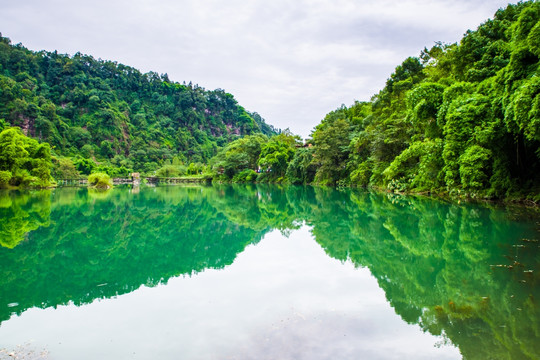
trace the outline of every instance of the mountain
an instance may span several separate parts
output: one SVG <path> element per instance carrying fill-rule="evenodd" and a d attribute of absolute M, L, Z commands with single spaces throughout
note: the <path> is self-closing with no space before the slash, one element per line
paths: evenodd
<path fill-rule="evenodd" d="M 142 171 L 154 170 L 165 161 L 175 158 L 181 161 L 205 162 L 216 154 L 218 148 L 241 136 L 260 133 L 268 135 L 277 133 L 277 129 L 267 124 L 259 114 L 246 111 L 230 94 L 221 89 L 210 91 L 191 83 L 185 84 L 170 81 L 166 73 L 161 75 L 154 72 L 144 74 L 134 68 L 115 62 L 98 59 L 78 53 L 73 56 L 44 51 L 35 52 L 27 49 L 20 44 L 14 45 L 0 34 L 0 129 L 9 126 L 19 126 L 26 135 L 50 144 L 55 155 L 92 159 Z"/>

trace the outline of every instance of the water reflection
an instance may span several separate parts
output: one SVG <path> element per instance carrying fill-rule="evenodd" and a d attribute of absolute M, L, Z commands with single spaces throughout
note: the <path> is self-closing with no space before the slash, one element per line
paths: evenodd
<path fill-rule="evenodd" d="M 50 209 L 51 202 L 50 199 L 50 191 L 21 192 L 4 190 L 0 189 L 0 246 L 8 248 L 13 248 L 21 242 L 30 231 L 35 230 L 40 227 L 49 225 Z"/>
<path fill-rule="evenodd" d="M 538 240 L 527 241 L 523 239 L 539 238 L 526 214 L 516 214 L 510 217 L 499 209 L 469 205 L 464 206 L 450 205 L 443 202 L 407 197 L 384 197 L 362 193 L 356 194 L 345 191 L 340 193 L 320 191 L 318 195 L 320 206 L 313 222 L 316 238 L 331 256 L 341 259 L 351 259 L 356 265 L 368 267 L 386 293 L 387 299 L 405 321 L 418 324 L 432 334 L 446 334 L 467 359 L 506 358 L 538 358 L 540 351 L 539 332 L 540 319 L 536 300 L 540 295 L 538 284 Z M 337 219 L 346 219 L 339 222 L 330 217 L 337 215 Z"/>
<path fill-rule="evenodd" d="M 84 189 L 58 189 L 48 198 L 52 199 L 52 205 L 43 198 L 42 205 L 51 209 L 50 221 L 54 226 L 42 227 L 28 234 L 27 239 L 12 250 L 0 249 L 0 262 L 3 275 L 0 280 L 0 320 L 8 319 L 12 310 L 19 314 L 29 307 L 48 307 L 72 302 L 77 305 L 91 302 L 98 298 L 111 297 L 132 291 L 143 285 L 151 286 L 165 282 L 171 277 L 183 274 L 191 274 L 210 268 L 221 268 L 233 262 L 237 254 L 243 250 L 247 244 L 260 240 L 262 233 L 231 222 L 222 213 L 218 213 L 208 200 L 207 192 L 216 193 L 215 189 L 192 188 L 176 189 L 164 187 L 148 190 L 135 195 L 121 189 L 104 194 L 93 194 Z M 7 304 L 19 304 L 8 308 Z"/>
<path fill-rule="evenodd" d="M 191 274 L 210 268 L 221 268 L 232 263 L 238 254 L 249 244 L 258 242 L 266 232 L 276 228 L 285 234 L 305 223 L 310 226 L 315 239 L 329 256 L 370 270 L 385 293 L 388 301 L 403 320 L 435 335 L 443 334 L 458 347 L 465 358 L 540 358 L 540 318 L 538 311 L 539 235 L 535 223 L 539 214 L 518 208 L 502 210 L 495 207 L 450 204 L 437 200 L 374 194 L 360 191 L 305 187 L 236 186 L 142 188 L 139 193 L 132 193 L 127 189 L 116 189 L 105 194 L 93 194 L 84 189 L 57 189 L 53 193 L 0 193 L 1 233 L 9 234 L 0 250 L 1 277 L 0 282 L 0 320 L 7 320 L 12 312 L 19 313 L 31 307 L 48 307 L 71 302 L 78 304 L 129 292 L 143 285 L 152 286 L 182 274 Z"/>

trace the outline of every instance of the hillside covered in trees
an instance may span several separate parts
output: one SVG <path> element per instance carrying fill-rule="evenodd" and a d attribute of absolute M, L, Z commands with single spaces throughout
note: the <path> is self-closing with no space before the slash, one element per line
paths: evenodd
<path fill-rule="evenodd" d="M 349 107 L 343 106 L 329 113 L 314 130 L 308 147 L 283 141 L 277 147 L 274 143 L 271 157 L 268 146 L 261 147 L 259 161 L 244 142 L 246 158 L 255 158 L 236 171 L 223 165 L 223 159 L 234 157 L 239 147 L 229 146 L 228 152 L 217 155 L 222 168 L 231 178 L 248 168 L 250 163 L 274 173 L 271 177 L 285 176 L 284 180 L 293 183 L 315 183 L 325 185 L 368 186 L 396 191 L 444 193 L 490 198 L 527 197 L 539 200 L 540 186 L 540 2 L 532 1 L 509 6 L 495 13 L 494 19 L 486 21 L 475 31 L 467 31 L 460 43 L 448 44 L 438 43 L 430 49 L 425 48 L 419 57 L 409 57 L 390 75 L 384 88 L 369 101 L 356 103 Z M 269 175 L 259 175 L 258 179 L 266 179 Z"/>
<path fill-rule="evenodd" d="M 50 144 L 54 155 L 73 158 L 77 170 L 88 174 L 88 167 L 100 166 L 152 172 L 166 162 L 176 158 L 178 163 L 205 162 L 215 155 L 217 149 L 240 136 L 258 133 L 271 135 L 277 130 L 265 123 L 259 114 L 249 112 L 239 105 L 232 95 L 220 89 L 209 91 L 196 85 L 171 82 L 166 74 L 160 75 L 153 72 L 145 74 L 131 67 L 78 53 L 73 56 L 44 51 L 36 52 L 28 50 L 20 44 L 12 45 L 8 38 L 0 36 L 0 131 L 9 126 L 20 127 L 25 135 Z"/>
<path fill-rule="evenodd" d="M 419 58 L 410 57 L 396 68 L 383 89 L 368 102 L 357 102 L 349 107 L 342 107 L 328 114 L 313 132 L 313 151 L 318 168 L 314 181 L 325 184 L 352 184 L 362 186 L 374 186 L 403 191 L 446 191 L 494 197 L 540 193 L 540 2 L 532 1 L 509 6 L 498 11 L 492 20 L 485 21 L 476 31 L 467 31 L 459 43 L 453 44 L 438 43 L 430 49 L 424 48 Z"/>
<path fill-rule="evenodd" d="M 115 175 L 133 170 L 167 176 L 208 172 L 217 180 L 239 182 L 281 182 L 304 184 L 375 187 L 401 192 L 419 192 L 490 198 L 528 198 L 540 201 L 540 2 L 530 1 L 507 6 L 473 31 L 467 31 L 459 43 L 451 44 L 438 43 L 403 61 L 389 77 L 384 88 L 371 99 L 333 110 L 316 126 L 307 144 L 286 130 L 281 132 L 266 124 L 257 113 L 249 113 L 236 103 L 233 97 L 221 90 L 207 91 L 197 86 L 173 83 L 164 75 L 142 74 L 133 68 L 79 54 L 72 57 L 55 53 L 32 52 L 3 38 L 0 45 L 0 127 L 19 126 L 29 136 L 51 144 L 53 177 L 83 174 L 100 171 Z M 26 161 L 26 169 L 34 169 L 35 161 Z"/>

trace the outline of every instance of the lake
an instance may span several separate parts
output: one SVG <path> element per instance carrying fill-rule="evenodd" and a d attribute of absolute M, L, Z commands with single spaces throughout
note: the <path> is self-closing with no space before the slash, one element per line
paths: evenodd
<path fill-rule="evenodd" d="M 516 207 L 452 203 L 439 199 L 372 193 L 363 190 L 261 185 L 118 187 L 105 193 L 81 188 L 60 188 L 48 191 L 0 191 L 0 359 L 486 359 L 540 359 L 540 218 L 538 210 Z"/>

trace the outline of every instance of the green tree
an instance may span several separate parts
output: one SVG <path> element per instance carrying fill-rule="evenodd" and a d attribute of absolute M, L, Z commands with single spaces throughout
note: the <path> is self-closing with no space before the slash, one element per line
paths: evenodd
<path fill-rule="evenodd" d="M 317 126 L 312 136 L 315 148 L 314 153 L 314 162 L 319 166 L 316 174 L 315 181 L 322 184 L 335 185 L 339 180 L 346 179 L 348 175 L 346 171 L 347 165 L 347 160 L 349 155 L 350 131 L 350 124 L 344 119 L 338 119 L 334 121 L 323 123 Z"/>
<path fill-rule="evenodd" d="M 52 162 L 53 166 L 52 171 L 52 176 L 56 179 L 75 179 L 80 177 L 80 174 L 72 160 L 69 158 L 64 158 L 52 157 Z"/>
<path fill-rule="evenodd" d="M 295 151 L 294 147 L 275 136 L 262 146 L 260 156 L 258 162 L 262 172 L 270 172 L 272 178 L 283 178 L 287 169 L 288 163 L 293 156 Z"/>
<path fill-rule="evenodd" d="M 181 166 L 169 165 L 165 165 L 156 171 L 156 176 L 161 177 L 177 177 L 185 174 L 185 170 L 182 174 L 180 167 Z"/>
<path fill-rule="evenodd" d="M 307 184 L 312 183 L 315 177 L 316 172 L 317 168 L 313 161 L 314 157 L 314 151 L 312 147 L 306 148 L 300 148 L 296 150 L 292 159 L 289 163 L 287 168 L 286 175 L 288 181 L 292 184 Z"/>
<path fill-rule="evenodd" d="M 223 173 L 228 179 L 232 179 L 234 175 L 246 169 L 256 170 L 258 161 L 262 146 L 268 141 L 267 137 L 263 135 L 250 135 L 232 142 L 219 152 L 211 161 L 213 169 L 218 173 Z"/>
<path fill-rule="evenodd" d="M 540 185 L 540 83 L 537 75 L 540 58 L 537 42 L 540 26 L 540 2 L 519 2 L 497 11 L 494 18 L 486 21 L 475 30 L 468 30 L 459 43 L 453 44 L 438 43 L 429 50 L 423 49 L 420 58 L 408 58 L 390 75 L 385 87 L 372 98 L 369 104 L 359 103 L 330 112 L 313 133 L 317 168 L 316 182 L 326 184 L 350 182 L 355 185 L 385 187 L 397 190 L 448 192 L 490 197 L 525 196 L 538 200 Z M 345 174 L 339 172 L 345 160 L 346 164 Z M 337 122 L 341 120 L 341 131 L 337 131 Z"/>
<path fill-rule="evenodd" d="M 12 173 L 9 171 L 0 171 L 0 188 L 4 188 L 8 186 L 10 181 L 12 177 Z"/>
<path fill-rule="evenodd" d="M 16 186 L 24 186 L 47 187 L 52 186 L 51 170 L 52 166 L 50 148 L 49 144 L 45 143 L 39 144 L 36 140 L 29 138 L 23 134 L 19 128 L 7 128 L 0 133 L 0 171 L 5 171 L 11 173 L 10 184 Z"/>
<path fill-rule="evenodd" d="M 108 174 L 104 173 L 93 173 L 88 176 L 88 183 L 89 187 L 100 189 L 109 189 L 113 187 L 113 185 L 112 180 Z"/>
<path fill-rule="evenodd" d="M 31 137 L 50 143 L 57 155 L 63 157 L 81 156 L 88 159 L 96 159 L 109 163 L 117 155 L 125 156 L 138 171 L 149 172 L 166 159 L 175 155 L 188 162 L 206 162 L 216 154 L 218 149 L 245 135 L 266 134 L 270 136 L 277 134 L 278 130 L 267 124 L 259 114 L 250 113 L 237 103 L 233 95 L 219 89 L 208 91 L 197 85 L 173 83 L 168 77 L 152 72 L 145 74 L 131 67 L 111 61 L 95 59 L 91 56 L 78 54 L 71 56 L 45 51 L 33 52 L 20 45 L 12 45 L 8 38 L 0 37 L 0 119 L 5 119 L 9 126 L 20 126 Z M 140 162 L 139 151 L 145 151 L 148 157 Z"/>

